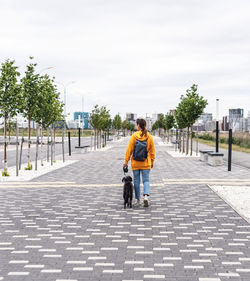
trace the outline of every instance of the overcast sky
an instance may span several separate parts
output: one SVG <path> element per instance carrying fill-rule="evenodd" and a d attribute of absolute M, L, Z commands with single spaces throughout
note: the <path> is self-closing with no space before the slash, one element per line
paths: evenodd
<path fill-rule="evenodd" d="M 177 106 L 180 97 L 193 83 L 198 84 L 199 93 L 209 101 L 206 111 L 215 113 L 215 99 L 220 98 L 220 117 L 228 114 L 228 108 L 244 108 L 245 116 L 250 109 L 250 0 L 244 0 L 87 0 L 0 0 L 0 54 L 1 62 L 8 58 L 16 60 L 22 73 L 31 55 L 35 57 L 38 71 L 50 66 L 54 67 L 47 72 L 56 77 L 56 80 L 66 84 L 71 81 L 77 81 L 67 87 L 67 112 L 82 110 L 82 96 L 84 96 L 84 110 L 91 110 L 94 104 L 107 105 L 113 115 L 119 112 L 123 117 L 127 111 L 142 115 L 160 112 L 164 113 Z M 59 90 L 63 92 L 62 86 L 58 85 Z"/>

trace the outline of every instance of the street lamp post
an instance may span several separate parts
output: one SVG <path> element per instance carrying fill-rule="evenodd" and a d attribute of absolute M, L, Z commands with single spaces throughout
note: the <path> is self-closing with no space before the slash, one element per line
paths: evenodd
<path fill-rule="evenodd" d="M 61 82 L 57 82 L 57 83 L 62 85 L 64 89 L 64 118 L 65 122 L 64 123 L 66 122 L 66 88 L 71 84 L 75 83 L 75 81 L 71 81 L 69 82 L 66 84 L 65 84 Z"/>

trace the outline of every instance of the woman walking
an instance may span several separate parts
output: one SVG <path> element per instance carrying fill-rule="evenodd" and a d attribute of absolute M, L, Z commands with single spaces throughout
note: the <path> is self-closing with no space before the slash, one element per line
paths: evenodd
<path fill-rule="evenodd" d="M 129 141 L 125 156 L 125 162 L 123 166 L 126 167 L 131 157 L 131 166 L 133 171 L 134 179 L 135 198 L 137 199 L 136 206 L 140 206 L 140 175 L 142 175 L 142 179 L 144 188 L 144 207 L 148 207 L 149 205 L 150 186 L 149 179 L 150 170 L 153 168 L 155 157 L 155 148 L 153 138 L 148 132 L 146 128 L 146 121 L 143 119 L 137 119 L 136 123 L 137 125 L 137 131 L 131 137 Z"/>

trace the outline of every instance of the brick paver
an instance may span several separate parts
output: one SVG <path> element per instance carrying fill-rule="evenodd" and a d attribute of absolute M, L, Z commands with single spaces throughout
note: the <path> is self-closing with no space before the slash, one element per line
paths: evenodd
<path fill-rule="evenodd" d="M 214 167 L 204 166 L 196 159 L 180 159 L 170 157 L 167 153 L 168 147 L 157 147 L 157 161 L 151 175 L 152 184 L 151 206 L 146 209 L 142 207 L 124 210 L 122 202 L 121 166 L 125 148 L 125 142 L 120 142 L 112 149 L 102 152 L 88 153 L 77 163 L 41 177 L 34 182 L 34 187 L 0 188 L 0 280 L 139 280 L 200 281 L 249 280 L 250 272 L 250 225 L 243 219 L 205 184 L 185 185 L 187 184 L 163 185 L 166 178 L 227 178 L 228 174 L 224 165 L 216 171 Z M 235 167 L 235 171 L 230 174 L 231 178 L 248 178 L 249 170 Z M 58 181 L 77 182 L 73 187 L 56 187 Z M 86 186 L 89 184 L 100 184 L 96 186 Z M 86 184 L 84 188 L 77 184 Z"/>

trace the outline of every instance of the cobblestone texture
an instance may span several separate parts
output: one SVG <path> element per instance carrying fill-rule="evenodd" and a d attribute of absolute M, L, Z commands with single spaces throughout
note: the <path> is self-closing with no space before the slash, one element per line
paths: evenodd
<path fill-rule="evenodd" d="M 79 280 L 120 280 L 213 281 L 235 280 L 250 281 L 250 225 L 243 219 L 221 199 L 206 184 L 184 185 L 164 185 L 164 178 L 213 178 L 226 178 L 228 174 L 224 165 L 216 171 L 214 167 L 204 166 L 196 159 L 175 159 L 168 156 L 166 147 L 157 147 L 157 161 L 151 175 L 153 186 L 150 198 L 151 206 L 123 210 L 121 174 L 120 168 L 125 148 L 124 143 L 120 143 L 110 150 L 104 152 L 86 153 L 78 163 L 43 176 L 36 180 L 33 188 L 0 188 L 0 280 Z M 49 187 L 38 187 L 45 181 L 75 181 L 79 183 L 121 183 L 120 187 Z M 231 178 L 246 178 L 250 170 L 234 167 L 234 172 L 230 174 Z"/>

